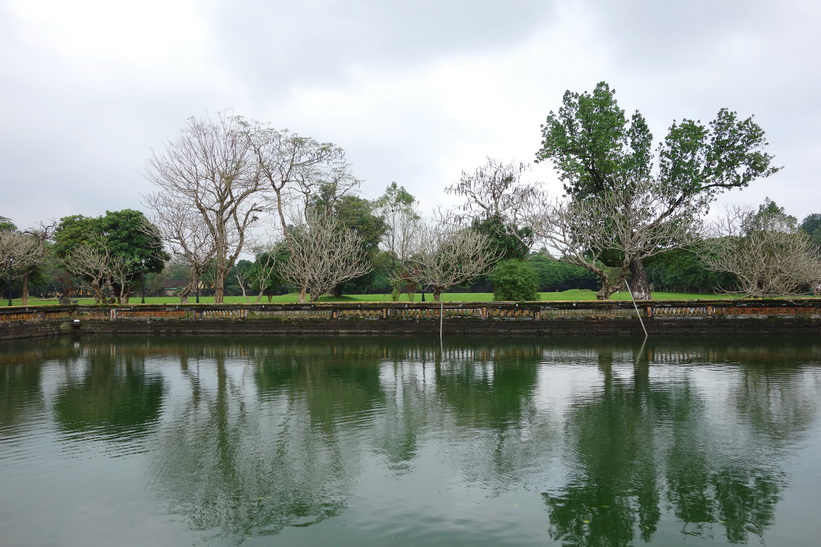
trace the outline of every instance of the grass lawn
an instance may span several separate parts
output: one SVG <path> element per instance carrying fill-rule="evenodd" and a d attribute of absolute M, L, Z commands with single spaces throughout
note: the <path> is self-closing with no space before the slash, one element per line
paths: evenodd
<path fill-rule="evenodd" d="M 570 290 L 561 292 L 540 292 L 540 301 L 587 301 L 596 300 L 595 292 L 590 290 Z M 653 300 L 699 300 L 732 299 L 739 298 L 739 295 L 724 295 L 654 292 Z M 391 302 L 390 294 L 366 294 L 364 295 L 349 295 L 338 298 L 325 296 L 319 302 Z M 445 293 L 442 298 L 447 302 L 464 302 L 493 301 L 493 293 Z M 179 304 L 179 297 L 145 297 L 146 304 Z M 296 293 L 272 297 L 271 303 L 294 303 L 298 300 Z M 29 306 L 52 305 L 58 305 L 57 299 L 49 299 L 29 298 Z M 227 296 L 224 302 L 236 304 L 249 303 L 242 296 Z M 630 300 L 628 292 L 619 292 L 612 296 L 612 300 Z M 85 305 L 94 305 L 94 298 L 78 298 L 78 304 Z M 215 302 L 213 297 L 200 297 L 200 303 L 207 304 Z M 140 305 L 140 296 L 130 299 L 129 305 Z M 421 293 L 417 293 L 412 301 L 421 302 Z M 426 301 L 430 303 L 433 299 L 431 293 L 426 293 Z M 21 306 L 21 299 L 14 299 L 12 305 Z M 250 303 L 257 303 L 255 296 L 249 296 Z M 0 307 L 7 304 L 7 300 L 0 300 Z M 403 295 L 400 301 L 407 302 L 407 295 Z M 264 296 L 260 303 L 264 304 L 269 302 Z M 190 298 L 188 303 L 194 303 L 194 298 Z"/>

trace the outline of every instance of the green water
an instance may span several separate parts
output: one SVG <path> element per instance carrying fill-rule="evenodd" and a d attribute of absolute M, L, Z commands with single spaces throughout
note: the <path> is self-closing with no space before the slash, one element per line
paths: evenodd
<path fill-rule="evenodd" d="M 438 338 L 174 338 L 29 341 L 0 344 L 0 542 L 1 546 L 190 545 L 819 545 L 821 526 L 821 343 L 808 339 L 661 339 L 648 342 L 580 337 L 575 339 L 447 338 L 440 349 Z"/>

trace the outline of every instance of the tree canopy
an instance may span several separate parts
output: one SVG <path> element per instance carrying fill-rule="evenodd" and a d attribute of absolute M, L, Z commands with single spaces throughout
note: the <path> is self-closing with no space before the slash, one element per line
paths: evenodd
<path fill-rule="evenodd" d="M 710 199 L 723 190 L 747 186 L 753 180 L 771 175 L 780 169 L 771 165 L 773 157 L 764 151 L 767 144 L 763 130 L 749 117 L 741 121 L 736 113 L 723 107 L 707 126 L 696 120 L 684 119 L 680 122 L 674 121 L 654 154 L 652 150 L 653 137 L 642 114 L 636 110 L 629 120 L 615 99 L 616 91 L 605 82 L 600 82 L 592 93 L 565 92 L 562 106 L 557 113 L 550 112 L 542 128 L 542 146 L 536 155 L 536 162 L 551 160 L 570 197 L 579 198 L 599 193 L 634 180 L 649 178 L 653 173 L 653 161 L 657 156 L 659 164 L 655 176 L 659 182 L 676 189 L 679 195 L 678 202 L 697 196 Z"/>
<path fill-rule="evenodd" d="M 767 144 L 763 130 L 750 118 L 740 119 L 736 113 L 723 107 L 708 125 L 689 119 L 674 122 L 653 153 L 653 137 L 644 117 L 637 111 L 628 118 L 616 101 L 615 92 L 606 82 L 600 82 L 591 93 L 566 91 L 559 112 L 551 111 L 542 127 L 542 142 L 535 161 L 551 161 L 570 201 L 580 203 L 590 198 L 617 193 L 627 209 L 633 206 L 634 187 L 646 193 L 648 183 L 651 193 L 663 197 L 649 226 L 668 221 L 673 216 L 695 218 L 706 210 L 717 194 L 727 189 L 746 187 L 751 181 L 774 174 L 779 168 L 771 165 L 773 157 L 765 151 Z M 642 298 L 649 298 L 649 285 L 643 266 L 644 254 L 639 253 L 623 261 L 633 276 L 634 291 Z M 605 225 L 613 223 L 608 213 L 604 210 L 598 221 Z M 652 233 L 646 224 L 641 227 L 647 233 Z M 621 240 L 636 242 L 633 236 Z M 616 246 L 615 251 L 626 251 Z"/>
<path fill-rule="evenodd" d="M 119 298 L 126 297 L 134 285 L 141 282 L 145 274 L 161 272 L 168 257 L 164 251 L 161 237 L 156 227 L 151 224 L 141 212 L 129 209 L 118 211 L 107 211 L 103 217 L 86 217 L 82 215 L 74 215 L 62 218 L 55 231 L 54 253 L 68 265 L 74 265 L 74 273 L 86 278 L 94 278 L 95 295 L 100 299 L 105 285 L 111 286 Z"/>

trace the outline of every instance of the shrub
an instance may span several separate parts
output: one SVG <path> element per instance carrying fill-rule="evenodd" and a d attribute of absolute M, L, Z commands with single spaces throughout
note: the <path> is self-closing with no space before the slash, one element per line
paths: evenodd
<path fill-rule="evenodd" d="M 494 301 L 519 301 L 538 300 L 538 277 L 535 268 L 527 261 L 514 259 L 500 262 L 490 276 L 494 290 Z"/>

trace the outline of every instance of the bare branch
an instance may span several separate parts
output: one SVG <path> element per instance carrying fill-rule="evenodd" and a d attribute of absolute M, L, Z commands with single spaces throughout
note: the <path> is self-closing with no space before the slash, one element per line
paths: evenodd
<path fill-rule="evenodd" d="M 474 217 L 478 209 L 480 218 L 488 218 L 496 216 L 516 225 L 524 205 L 533 200 L 538 194 L 537 186 L 521 182 L 522 174 L 530 169 L 530 164 L 505 163 L 488 157 L 486 164 L 478 168 L 472 173 L 462 172 L 461 179 L 444 190 L 448 193 L 465 197 L 466 201 L 459 209 L 467 214 L 458 216 L 462 223 Z"/>
<path fill-rule="evenodd" d="M 191 208 L 189 203 L 171 194 L 165 193 L 154 193 L 145 197 L 146 204 L 156 213 L 151 221 L 145 223 L 145 230 L 153 233 L 159 228 L 160 236 L 167 244 L 172 254 L 188 267 L 190 273 L 187 286 L 181 291 L 180 296 L 185 298 L 194 290 L 215 257 L 217 247 L 214 239 L 204 223 L 202 223 L 196 210 Z M 226 230 L 225 235 L 229 242 L 229 246 L 234 246 L 238 243 L 230 230 Z"/>
<path fill-rule="evenodd" d="M 282 131 L 256 124 L 248 127 L 246 134 L 249 146 L 259 167 L 262 181 L 267 184 L 273 195 L 273 199 L 280 226 L 287 239 L 288 235 L 286 215 L 287 208 L 295 206 L 306 216 L 309 201 L 321 186 L 328 185 L 333 187 L 335 196 L 342 196 L 359 185 L 359 181 L 350 174 L 350 168 L 346 161 L 344 150 L 332 143 L 321 143 L 309 137 L 302 137 L 286 130 Z"/>
<path fill-rule="evenodd" d="M 671 208 L 670 203 L 674 197 L 664 185 L 655 180 L 644 179 L 618 185 L 614 189 L 576 200 L 557 200 L 534 206 L 529 213 L 528 222 L 536 235 L 559 253 L 560 259 L 586 268 L 598 276 L 603 285 L 597 297 L 605 299 L 622 287 L 632 265 L 666 250 L 690 245 L 699 240 L 702 232 L 700 203 L 690 202 Z M 620 257 L 617 265 L 610 263 L 616 270 L 605 267 L 604 257 L 615 253 Z"/>
<path fill-rule="evenodd" d="M 760 297 L 801 294 L 821 282 L 821 263 L 807 234 L 775 216 L 757 215 L 753 209 L 745 207 L 732 207 L 727 210 L 727 215 L 712 225 L 713 237 L 700 250 L 700 256 L 708 269 L 733 273 L 739 281 L 738 292 L 754 297 Z"/>
<path fill-rule="evenodd" d="M 218 303 L 223 301 L 225 277 L 243 249 L 247 230 L 263 209 L 258 198 L 262 189 L 260 171 L 250 145 L 247 122 L 238 117 L 220 114 L 217 121 L 190 118 L 176 141 L 167 143 L 165 152 L 160 155 L 155 153 L 148 163 L 146 177 L 166 194 L 171 202 L 191 209 L 196 216 L 195 224 L 201 224 L 212 240 L 215 260 L 215 298 Z"/>
<path fill-rule="evenodd" d="M 361 239 L 354 231 L 343 228 L 335 215 L 309 209 L 307 216 L 307 222 L 294 229 L 287 241 L 290 258 L 283 267 L 281 276 L 299 288 L 299 301 L 304 302 L 309 291 L 312 300 L 316 300 L 341 283 L 368 273 L 372 268 L 362 247 Z"/>
<path fill-rule="evenodd" d="M 500 256 L 489 244 L 489 239 L 485 235 L 470 229 L 455 229 L 440 225 L 438 226 L 427 225 L 420 228 L 419 247 L 410 261 L 420 284 L 432 287 L 435 300 L 439 300 L 441 293 L 452 286 L 468 282 L 478 276 L 489 272 Z"/>

